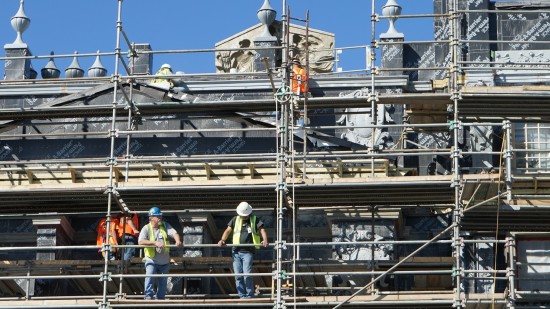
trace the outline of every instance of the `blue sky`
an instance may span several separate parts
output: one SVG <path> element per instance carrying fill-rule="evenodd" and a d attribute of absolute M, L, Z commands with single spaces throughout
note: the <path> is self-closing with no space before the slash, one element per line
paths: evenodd
<path fill-rule="evenodd" d="M 215 43 L 258 23 L 256 13 L 264 0 L 123 0 L 122 24 L 131 42 L 150 43 L 154 50 L 205 49 L 214 48 Z M 115 51 L 118 0 L 25 0 L 25 12 L 32 22 L 22 38 L 35 55 L 47 55 L 53 50 L 55 54 L 90 53 Z M 371 0 L 287 0 L 293 17 L 305 19 L 306 11 L 310 10 L 310 27 L 336 34 L 336 47 L 369 45 L 371 41 Z M 215 71 L 213 53 L 202 54 L 156 55 L 154 59 L 155 72 L 163 62 L 170 62 L 174 69 L 192 73 L 210 73 Z M 404 33 L 406 40 L 424 40 L 433 38 L 431 18 L 398 20 L 396 24 L 397 30 Z M 0 41 L 4 44 L 14 42 L 16 35 L 9 24 L 19 6 L 19 0 L 1 0 L 0 19 Z M 396 0 L 403 8 L 402 14 L 433 13 L 433 0 Z M 345 70 L 365 68 L 364 50 L 344 51 L 341 57 L 341 67 Z M 280 21 L 283 0 L 270 0 Z M 109 74 L 113 73 L 114 57 L 103 57 L 102 62 L 109 70 Z M 58 68 L 63 71 L 71 62 L 70 58 L 55 59 Z M 87 70 L 94 61 L 93 57 L 79 59 L 81 67 Z M 377 24 L 377 33 L 386 32 L 388 25 L 387 20 L 383 20 Z M 33 67 L 39 72 L 48 60 L 33 60 Z M 388 0 L 376 0 L 377 13 L 384 4 Z M 124 43 L 121 50 L 128 50 Z"/>

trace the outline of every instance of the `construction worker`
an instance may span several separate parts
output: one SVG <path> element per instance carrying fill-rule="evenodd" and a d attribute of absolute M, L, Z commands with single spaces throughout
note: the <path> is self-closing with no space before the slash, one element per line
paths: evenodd
<path fill-rule="evenodd" d="M 169 89 L 173 87 L 175 85 L 174 84 L 171 79 L 163 78 L 156 78 L 151 81 L 151 83 L 152 83 L 163 88 Z M 173 75 L 173 72 L 171 67 L 169 64 L 165 63 L 166 64 L 163 64 L 159 70 L 155 75 L 160 76 Z"/>
<path fill-rule="evenodd" d="M 118 229 L 118 236 L 121 241 L 123 245 L 137 245 L 137 237 L 139 233 L 138 226 L 138 216 L 134 213 L 133 215 L 127 212 L 123 214 L 119 220 Z M 122 256 L 123 260 L 128 261 L 133 257 L 135 252 L 135 248 L 124 248 Z"/>
<path fill-rule="evenodd" d="M 234 216 L 229 222 L 218 244 L 220 246 L 225 246 L 230 234 L 232 233 L 232 245 L 247 244 L 260 244 L 267 248 L 268 241 L 263 222 L 254 215 L 252 215 L 253 210 L 250 204 L 246 202 L 241 202 L 236 209 L 238 216 Z M 254 294 L 253 276 L 245 276 L 252 272 L 253 260 L 253 256 L 255 249 L 259 249 L 259 246 L 254 246 L 238 247 L 234 246 L 232 250 L 233 264 L 237 291 L 240 298 L 252 298 Z"/>
<path fill-rule="evenodd" d="M 109 233 L 109 241 L 107 241 L 107 217 L 103 218 L 100 220 L 96 229 L 97 234 L 96 241 L 96 245 L 101 246 L 107 243 L 111 245 L 118 245 L 117 232 L 118 223 L 118 219 L 113 216 L 109 216 L 110 220 Z M 115 260 L 116 256 L 116 248 L 111 248 L 108 255 L 108 260 Z M 102 248 L 98 250 L 104 258 L 105 256 L 105 252 Z"/>
<path fill-rule="evenodd" d="M 141 229 L 138 240 L 139 245 L 149 246 L 144 249 L 145 256 L 144 259 L 146 275 L 161 274 L 168 274 L 170 267 L 170 238 L 174 240 L 176 246 L 182 246 L 180 235 L 177 232 L 170 224 L 164 222 L 161 210 L 157 207 L 151 207 L 148 214 L 149 222 Z M 154 285 L 155 278 L 145 276 L 144 293 L 144 299 L 149 300 L 154 299 L 161 300 L 165 299 L 167 288 L 167 277 L 159 277 L 155 296 Z"/>
<path fill-rule="evenodd" d="M 309 91 L 308 82 L 308 77 L 305 69 L 303 68 L 301 63 L 298 58 L 293 58 L 292 62 L 292 66 L 291 83 L 292 92 L 297 95 L 305 95 Z"/>

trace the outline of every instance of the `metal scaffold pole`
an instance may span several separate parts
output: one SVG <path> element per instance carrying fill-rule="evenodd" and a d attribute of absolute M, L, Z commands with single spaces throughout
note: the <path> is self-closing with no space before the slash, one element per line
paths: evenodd
<path fill-rule="evenodd" d="M 106 239 L 109 239 L 111 230 L 110 226 L 112 223 L 111 219 L 112 203 L 113 198 L 115 198 L 115 191 L 113 175 L 116 162 L 115 154 L 114 152 L 117 133 L 116 131 L 117 101 L 117 94 L 120 84 L 119 65 L 119 61 L 122 61 L 121 56 L 121 50 L 120 46 L 122 27 L 122 8 L 123 0 L 118 0 L 118 7 L 116 27 L 117 29 L 116 36 L 115 59 L 115 63 L 113 79 L 113 91 L 112 112 L 111 127 L 109 136 L 110 140 L 110 153 L 108 161 L 109 170 L 107 192 L 107 210 L 106 214 L 107 218 L 107 224 Z M 110 245 L 104 246 L 107 250 L 104 251 L 104 270 L 101 279 L 103 282 L 103 297 L 99 308 L 109 308 L 109 304 L 107 301 L 107 287 L 108 283 L 111 279 L 111 274 L 108 269 L 109 259 L 109 254 L 112 249 Z"/>
<path fill-rule="evenodd" d="M 452 57 L 450 76 L 450 86 L 451 98 L 453 106 L 453 118 L 451 127 L 453 136 L 453 152 L 452 150 L 453 174 L 452 187 L 454 187 L 455 203 L 453 213 L 453 252 L 455 260 L 454 271 L 454 308 L 464 308 L 462 293 L 462 276 L 463 272 L 462 265 L 462 243 L 460 235 L 460 224 L 463 214 L 463 210 L 460 196 L 462 188 L 461 184 L 460 165 L 461 150 L 459 148 L 459 136 L 461 128 L 459 119 L 458 102 L 460 97 L 458 81 L 460 72 L 459 63 L 458 64 L 460 49 L 459 43 L 460 35 L 460 16 L 458 12 L 458 0 L 449 0 L 450 32 L 450 50 Z"/>
<path fill-rule="evenodd" d="M 278 140 L 277 157 L 278 176 L 276 190 L 277 190 L 276 209 L 276 238 L 275 242 L 276 256 L 276 271 L 275 275 L 276 291 L 274 308 L 279 309 L 285 308 L 282 296 L 282 290 L 283 272 L 282 265 L 284 244 L 283 239 L 284 208 L 287 191 L 286 178 L 287 151 L 289 150 L 289 124 L 290 100 L 286 100 L 288 94 L 284 93 L 288 89 L 289 73 L 287 68 L 289 47 L 288 41 L 289 31 L 289 10 L 285 1 L 283 1 L 283 12 L 282 17 L 283 23 L 282 27 L 283 47 L 282 58 L 283 74 L 283 81 L 281 88 L 283 93 L 276 97 L 276 107 L 279 111 L 278 115 L 276 140 Z"/>

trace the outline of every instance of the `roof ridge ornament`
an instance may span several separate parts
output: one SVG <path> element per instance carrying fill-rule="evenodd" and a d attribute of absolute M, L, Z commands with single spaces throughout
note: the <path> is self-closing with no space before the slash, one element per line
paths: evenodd
<path fill-rule="evenodd" d="M 16 15 L 11 18 L 11 23 L 12 27 L 17 34 L 17 36 L 11 47 L 22 48 L 26 48 L 27 44 L 23 42 L 22 37 L 23 32 L 29 27 L 31 19 L 26 16 L 24 9 L 24 0 L 21 0 L 19 8 Z"/>
<path fill-rule="evenodd" d="M 88 70 L 88 76 L 91 77 L 102 77 L 106 76 L 107 72 L 107 71 L 102 64 L 101 60 L 100 59 L 100 52 L 98 49 L 97 54 L 95 61 L 92 65 Z"/>
<path fill-rule="evenodd" d="M 83 77 L 84 73 L 84 72 L 83 68 L 82 70 L 79 64 L 77 55 L 78 53 L 76 50 L 74 53 L 75 55 L 72 62 L 69 67 L 65 70 L 65 77 L 68 78 L 79 78 Z"/>
<path fill-rule="evenodd" d="M 56 67 L 53 56 L 55 52 L 51 51 L 50 55 L 52 56 L 49 60 L 45 67 L 41 69 L 41 75 L 43 79 L 46 79 L 59 78 L 60 74 L 60 70 Z"/>

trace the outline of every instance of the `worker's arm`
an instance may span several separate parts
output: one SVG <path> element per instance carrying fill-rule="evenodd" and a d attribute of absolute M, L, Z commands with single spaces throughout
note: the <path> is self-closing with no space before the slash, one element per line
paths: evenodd
<path fill-rule="evenodd" d="M 149 240 L 141 240 L 137 243 L 140 245 L 147 246 L 153 246 L 159 248 L 163 248 L 164 246 L 164 242 L 155 241 Z"/>
<path fill-rule="evenodd" d="M 151 246 L 159 248 L 164 248 L 164 242 L 149 240 L 146 235 L 148 235 L 149 232 L 147 226 L 143 228 L 138 239 L 138 244 L 144 246 Z"/>
<path fill-rule="evenodd" d="M 226 244 L 226 240 L 227 240 L 232 231 L 232 227 L 230 226 L 228 226 L 222 235 L 220 241 L 218 243 L 219 246 L 224 246 Z"/>
<path fill-rule="evenodd" d="M 173 237 L 175 241 L 175 245 L 179 247 L 183 246 L 182 245 L 182 243 L 180 235 L 176 232 L 173 236 Z"/>
<path fill-rule="evenodd" d="M 265 247 L 267 247 L 269 243 L 268 241 L 267 234 L 265 228 L 261 227 L 260 229 L 260 233 L 262 238 L 261 244 Z"/>
<path fill-rule="evenodd" d="M 139 231 L 136 226 L 134 221 L 130 218 L 128 218 L 127 217 L 126 222 L 131 229 L 132 229 L 133 233 L 139 233 Z"/>

